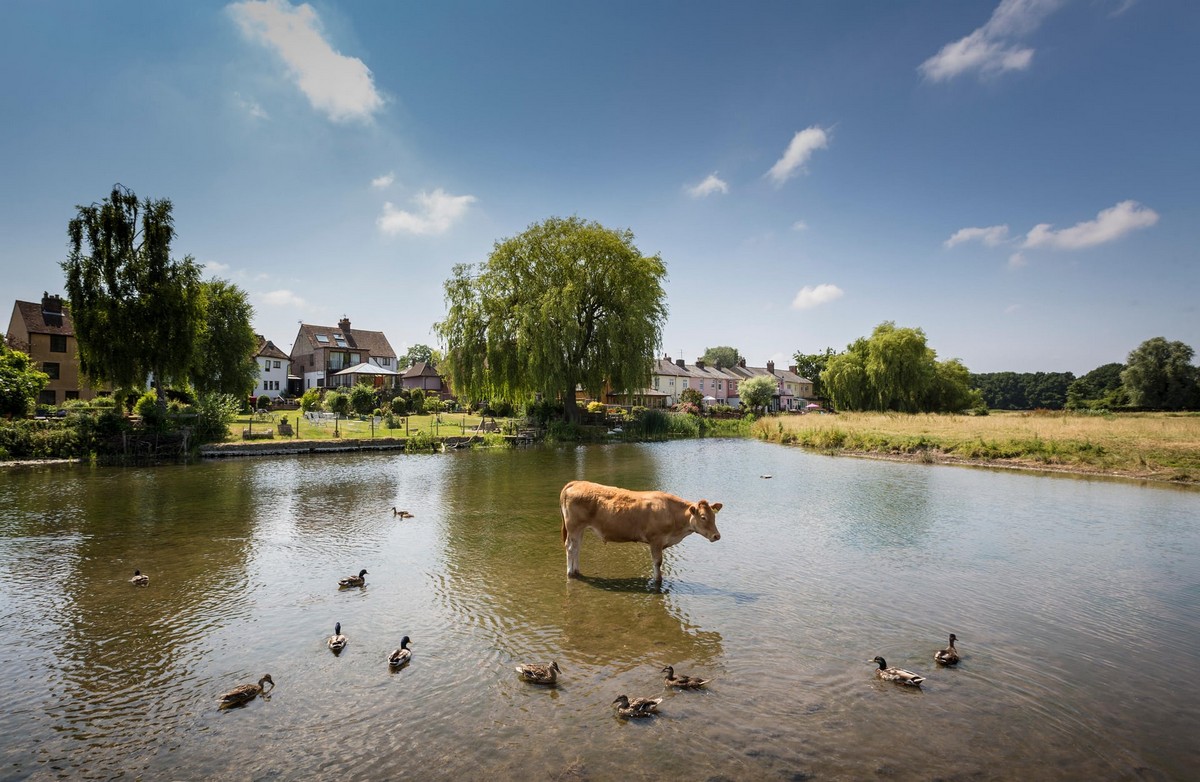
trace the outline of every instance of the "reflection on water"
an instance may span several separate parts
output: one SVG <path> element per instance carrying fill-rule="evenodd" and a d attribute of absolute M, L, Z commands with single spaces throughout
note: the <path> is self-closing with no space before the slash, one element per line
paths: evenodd
<path fill-rule="evenodd" d="M 0 778 L 306 778 L 327 773 L 368 778 L 733 779 L 858 778 L 1187 778 L 1200 763 L 1200 714 L 1188 673 L 1200 662 L 1200 493 L 1113 483 L 827 458 L 745 440 L 688 442 L 414 456 L 386 455 L 239 461 L 148 469 L 40 468 L 0 473 L 0 653 L 6 662 L 7 708 L 0 712 Z M 584 580 L 566 580 L 557 498 L 563 483 L 578 478 L 723 502 L 718 544 L 693 536 L 666 552 L 663 589 L 654 590 L 647 548 L 584 538 Z M 878 654 L 929 677 L 921 691 L 878 682 L 866 660 Z M 627 722 L 615 719 L 610 702 L 619 694 L 665 697 L 659 718 Z M 269 697 L 236 709 L 218 709 L 218 695 L 265 673 L 278 684 Z M 519 681 L 513 665 L 552 660 L 563 669 L 560 687 L 550 690 Z M 703 692 L 665 691 L 661 667 L 715 679 Z M 964 659 L 956 670 L 935 669 L 931 654 L 956 632 Z M 392 672 L 386 656 L 410 635 L 413 662 Z M 337 581 L 365 567 L 366 587 L 339 590 Z M 337 656 L 325 644 L 336 622 L 349 642 Z M 146 589 L 128 585 L 135 567 L 152 576 Z M 391 506 L 406 507 L 415 518 L 395 518 Z"/>

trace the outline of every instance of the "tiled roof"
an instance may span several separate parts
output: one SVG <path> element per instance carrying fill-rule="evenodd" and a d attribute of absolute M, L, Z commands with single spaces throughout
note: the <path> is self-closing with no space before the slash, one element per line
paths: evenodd
<path fill-rule="evenodd" d="M 322 348 L 366 351 L 371 357 L 382 357 L 395 358 L 396 354 L 383 332 L 354 329 L 343 330 L 336 327 L 308 324 L 301 324 L 293 351 L 302 341 L 313 350 Z M 336 342 L 335 335 L 342 335 L 347 343 L 344 348 Z M 317 340 L 317 334 L 325 335 L 329 341 L 325 342 Z"/>
<path fill-rule="evenodd" d="M 21 316 L 28 334 L 48 334 L 74 336 L 70 316 L 65 307 L 62 313 L 44 313 L 41 302 L 27 302 L 17 300 L 15 305 Z M 23 338 L 27 335 L 19 335 Z"/>
<path fill-rule="evenodd" d="M 424 362 L 417 362 L 407 369 L 403 374 L 402 378 L 431 377 L 441 377 L 435 368 Z"/>
<path fill-rule="evenodd" d="M 259 344 L 259 346 L 255 356 L 259 357 L 284 360 L 290 360 L 290 357 L 280 349 L 271 341 L 262 336 L 256 334 Z"/>

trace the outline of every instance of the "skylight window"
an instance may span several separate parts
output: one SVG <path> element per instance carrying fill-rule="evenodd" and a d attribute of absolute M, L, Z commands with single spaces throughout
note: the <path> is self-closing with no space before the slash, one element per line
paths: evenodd
<path fill-rule="evenodd" d="M 316 338 L 318 342 L 323 343 L 328 343 L 329 339 L 327 335 L 321 334 L 316 334 Z"/>
<path fill-rule="evenodd" d="M 338 346 L 343 347 L 347 347 L 347 343 L 345 337 L 339 334 L 334 337 L 336 342 Z"/>

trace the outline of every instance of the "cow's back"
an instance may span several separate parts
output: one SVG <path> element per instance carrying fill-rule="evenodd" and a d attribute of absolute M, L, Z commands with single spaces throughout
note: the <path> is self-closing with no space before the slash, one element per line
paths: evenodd
<path fill-rule="evenodd" d="M 564 521 L 564 536 L 584 527 L 590 527 L 603 539 L 610 542 L 649 542 L 669 533 L 674 524 L 675 505 L 686 505 L 681 499 L 660 491 L 635 491 L 584 481 L 572 481 L 563 487 L 560 498 Z"/>

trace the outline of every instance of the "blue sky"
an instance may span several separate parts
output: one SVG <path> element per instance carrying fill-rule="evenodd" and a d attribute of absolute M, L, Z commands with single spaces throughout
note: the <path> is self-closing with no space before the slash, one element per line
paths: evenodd
<path fill-rule="evenodd" d="M 76 205 L 98 201 L 119 181 L 142 196 L 173 200 L 178 236 L 173 247 L 247 290 L 256 309 L 255 328 L 288 351 L 301 321 L 383 330 L 400 354 L 413 343 L 437 344 L 430 326 L 444 315 L 442 284 L 455 263 L 484 261 L 494 244 L 549 216 L 575 215 L 633 231 L 644 254 L 661 253 L 669 273 L 664 352 L 692 361 L 709 346 L 734 345 L 755 365 L 847 344 L 886 320 L 923 329 L 940 358 L 961 358 L 971 371 L 1090 371 L 1158 335 L 1200 348 L 1200 208 L 1197 79 L 1200 6 L 1188 0 L 943 0 L 923 2 L 286 2 L 31 2 L 6 5 L 0 45 L 4 89 L 2 246 L 4 302 L 61 290 L 67 226 Z"/>

